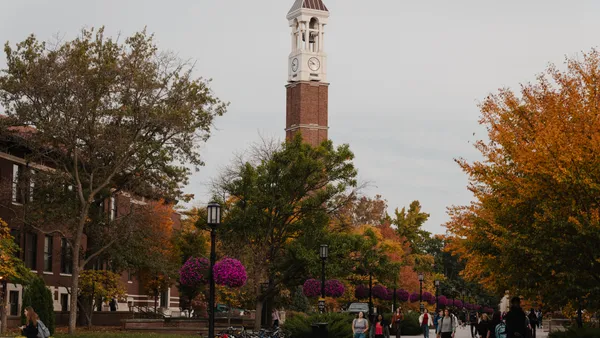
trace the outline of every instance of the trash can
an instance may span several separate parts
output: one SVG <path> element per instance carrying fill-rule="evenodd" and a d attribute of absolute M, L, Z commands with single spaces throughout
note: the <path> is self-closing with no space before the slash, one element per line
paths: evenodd
<path fill-rule="evenodd" d="M 315 323 L 311 325 L 312 327 L 312 331 L 313 337 L 318 338 L 327 338 L 328 336 L 328 323 Z"/>

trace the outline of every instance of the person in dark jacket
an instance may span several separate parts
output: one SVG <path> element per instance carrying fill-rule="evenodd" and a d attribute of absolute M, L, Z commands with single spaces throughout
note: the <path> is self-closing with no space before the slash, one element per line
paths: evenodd
<path fill-rule="evenodd" d="M 22 331 L 22 336 L 29 338 L 38 338 L 38 316 L 32 308 L 33 307 L 27 306 L 24 312 L 26 319 L 26 325 L 21 326 L 20 328 Z"/>
<path fill-rule="evenodd" d="M 502 322 L 501 316 L 501 312 L 496 311 L 493 315 L 491 320 L 489 326 L 488 336 L 483 338 L 497 338 L 496 335 L 496 326 Z"/>
<path fill-rule="evenodd" d="M 531 336 L 532 338 L 536 338 L 536 329 L 538 326 L 538 317 L 533 308 L 531 308 L 528 317 L 530 322 L 531 332 Z"/>
<path fill-rule="evenodd" d="M 506 330 L 507 338 L 526 338 L 527 336 L 528 324 L 527 326 L 528 319 L 525 313 L 522 309 L 520 305 L 520 297 L 513 297 L 511 300 L 511 307 L 509 311 L 505 316 Z"/>

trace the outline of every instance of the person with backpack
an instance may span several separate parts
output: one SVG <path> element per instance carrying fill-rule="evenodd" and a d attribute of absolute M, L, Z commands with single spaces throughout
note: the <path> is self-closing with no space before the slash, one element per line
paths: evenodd
<path fill-rule="evenodd" d="M 522 309 L 520 305 L 520 297 L 513 297 L 511 300 L 511 307 L 509 311 L 505 316 L 506 330 L 506 334 L 507 338 L 527 338 L 528 336 L 527 331 L 529 330 L 528 325 L 528 319 L 525 313 Z"/>
<path fill-rule="evenodd" d="M 457 325 L 457 321 L 455 316 L 450 314 L 449 310 L 445 308 L 443 317 L 439 319 L 438 325 L 436 333 L 438 338 L 454 338 Z"/>
<path fill-rule="evenodd" d="M 24 314 L 26 318 L 26 325 L 21 326 L 20 328 L 22 331 L 22 335 L 28 338 L 45 338 L 50 337 L 50 333 L 48 329 L 39 318 L 37 314 L 30 305 L 24 309 Z"/>
<path fill-rule="evenodd" d="M 503 324 L 501 318 L 501 313 L 497 311 L 493 313 L 491 321 L 489 323 L 489 328 L 487 337 L 482 337 L 485 338 L 501 338 L 496 336 L 496 330 L 499 324 Z"/>

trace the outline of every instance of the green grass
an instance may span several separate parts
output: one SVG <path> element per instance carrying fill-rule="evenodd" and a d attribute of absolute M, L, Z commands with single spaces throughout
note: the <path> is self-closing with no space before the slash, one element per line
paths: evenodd
<path fill-rule="evenodd" d="M 114 338 L 140 338 L 144 337 L 157 338 L 167 338 L 180 337 L 191 338 L 193 337 L 198 338 L 200 335 L 188 335 L 168 334 L 146 333 L 139 333 L 117 332 L 99 332 L 95 333 L 79 333 L 73 336 L 65 334 L 56 334 L 52 337 L 57 338 Z"/>

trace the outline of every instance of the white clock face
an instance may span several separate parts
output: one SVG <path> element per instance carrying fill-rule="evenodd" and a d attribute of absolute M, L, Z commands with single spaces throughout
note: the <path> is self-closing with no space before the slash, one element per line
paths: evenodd
<path fill-rule="evenodd" d="M 294 58 L 292 61 L 291 66 L 293 72 L 296 72 L 298 70 L 299 64 L 298 58 Z"/>
<path fill-rule="evenodd" d="M 318 58 L 312 57 L 308 60 L 308 64 L 309 68 L 313 71 L 316 71 L 320 69 L 320 62 Z"/>

